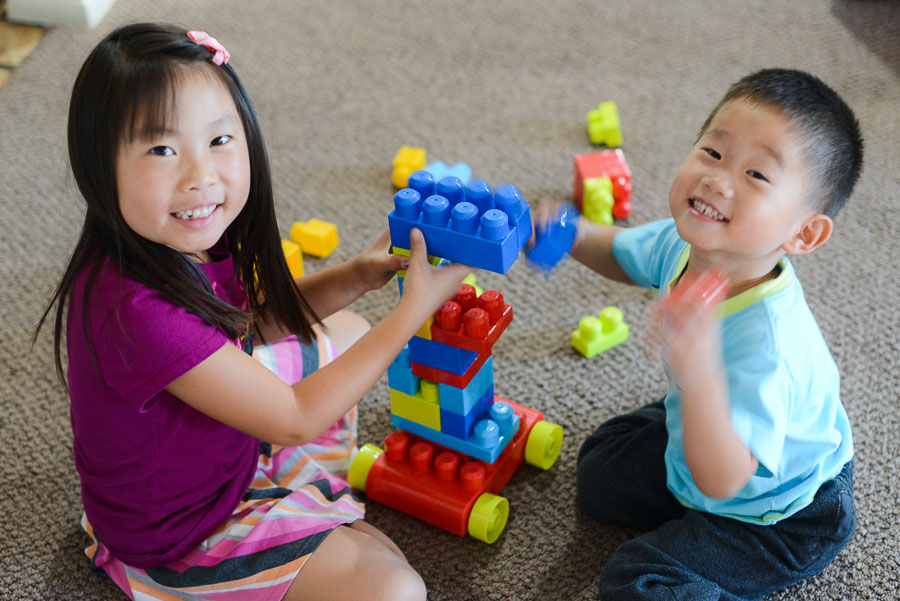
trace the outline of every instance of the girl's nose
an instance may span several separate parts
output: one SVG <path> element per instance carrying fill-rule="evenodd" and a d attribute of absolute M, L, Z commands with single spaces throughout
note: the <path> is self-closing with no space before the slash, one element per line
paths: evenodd
<path fill-rule="evenodd" d="M 721 197 L 729 199 L 733 197 L 733 189 L 729 178 L 724 173 L 716 173 L 714 174 L 707 175 L 702 179 L 702 184 L 705 189 Z"/>
<path fill-rule="evenodd" d="M 187 191 L 201 191 L 215 182 L 216 178 L 215 170 L 213 170 L 211 161 L 204 157 L 198 157 L 190 162 L 187 166 L 183 174 L 181 188 Z"/>

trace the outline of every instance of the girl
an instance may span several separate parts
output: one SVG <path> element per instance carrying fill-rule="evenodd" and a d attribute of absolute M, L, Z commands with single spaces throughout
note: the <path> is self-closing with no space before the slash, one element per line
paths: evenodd
<path fill-rule="evenodd" d="M 353 409 L 427 317 L 455 292 L 468 269 L 460 264 L 438 269 L 428 264 L 421 232 L 411 234 L 411 260 L 389 254 L 387 233 L 353 260 L 292 281 L 282 255 L 266 151 L 254 111 L 222 45 L 208 35 L 171 26 L 136 23 L 113 31 L 90 53 L 75 82 L 69 111 L 68 142 L 73 173 L 87 206 L 83 228 L 72 257 L 38 329 L 56 303 L 54 337 L 57 368 L 62 379 L 60 341 L 65 317 L 75 463 L 81 478 L 85 528 L 94 541 L 86 551 L 95 566 L 101 568 L 133 599 L 425 599 L 424 583 L 386 535 L 362 521 L 363 506 L 326 467 L 349 461 L 355 425 Z M 403 296 L 395 309 L 371 329 L 360 318 L 339 310 L 408 267 Z M 326 322 L 344 353 L 336 358 L 320 324 Z M 256 351 L 270 369 L 250 356 L 255 341 L 274 343 Z"/>

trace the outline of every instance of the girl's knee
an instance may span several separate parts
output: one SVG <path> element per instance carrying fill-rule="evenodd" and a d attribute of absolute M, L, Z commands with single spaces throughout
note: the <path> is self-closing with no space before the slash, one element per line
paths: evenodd
<path fill-rule="evenodd" d="M 402 566 L 399 561 L 396 568 L 385 574 L 378 596 L 374 598 L 380 601 L 425 601 L 427 596 L 426 586 L 420 574 L 407 564 Z"/>

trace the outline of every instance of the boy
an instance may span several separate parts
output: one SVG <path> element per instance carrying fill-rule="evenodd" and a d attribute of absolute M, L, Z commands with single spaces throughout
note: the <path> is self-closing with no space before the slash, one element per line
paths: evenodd
<path fill-rule="evenodd" d="M 699 274 L 716 267 L 727 275 L 731 285 L 727 299 L 712 310 L 682 297 L 662 305 L 663 358 L 670 385 L 665 399 L 604 423 L 584 442 L 578 457 L 577 492 L 579 506 L 589 517 L 621 523 L 647 532 L 623 544 L 612 556 L 600 577 L 600 599 L 756 599 L 822 571 L 848 542 L 856 526 L 852 495 L 852 440 L 847 416 L 839 398 L 839 374 L 786 255 L 809 253 L 830 238 L 835 214 L 850 195 L 861 169 L 863 143 L 853 111 L 826 84 L 804 72 L 772 68 L 751 74 L 732 86 L 704 124 L 699 137 L 671 184 L 669 203 L 672 219 L 627 229 L 581 222 L 571 256 L 607 278 L 657 289 L 664 297 L 685 273 Z"/>

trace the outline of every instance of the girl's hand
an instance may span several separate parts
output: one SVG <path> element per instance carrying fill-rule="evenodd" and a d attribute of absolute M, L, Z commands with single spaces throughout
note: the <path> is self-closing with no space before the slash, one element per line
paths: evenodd
<path fill-rule="evenodd" d="M 445 265 L 439 268 L 429 264 L 424 236 L 420 230 L 412 229 L 410 233 L 410 247 L 411 253 L 407 274 L 403 284 L 403 294 L 400 301 L 411 310 L 421 314 L 422 322 L 441 307 L 444 302 L 455 295 L 464 278 L 474 270 L 470 267 L 456 263 Z"/>
<path fill-rule="evenodd" d="M 361 294 L 367 292 L 381 288 L 392 279 L 398 270 L 406 269 L 408 265 L 408 259 L 400 255 L 390 254 L 391 243 L 389 230 L 385 229 L 376 241 L 368 248 L 352 259 L 353 269 Z"/>

